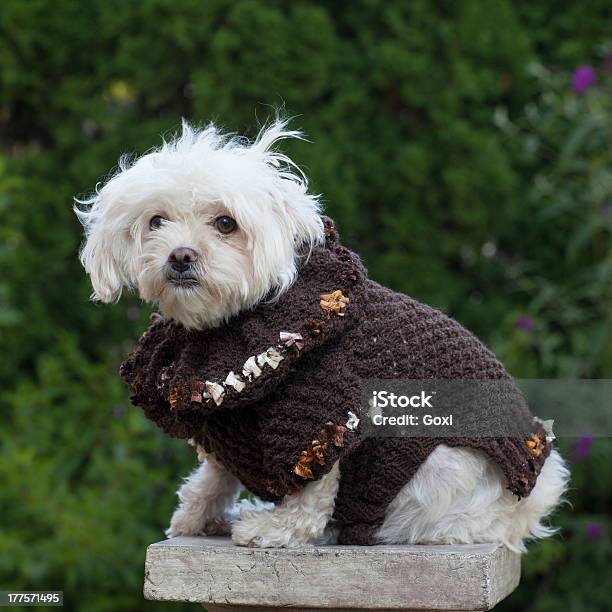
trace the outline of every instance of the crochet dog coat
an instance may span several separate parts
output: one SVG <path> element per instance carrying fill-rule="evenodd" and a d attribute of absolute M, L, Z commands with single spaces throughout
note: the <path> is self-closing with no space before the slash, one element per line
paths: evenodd
<path fill-rule="evenodd" d="M 326 220 L 326 246 L 315 248 L 302 265 L 296 282 L 280 299 L 245 312 L 217 328 L 198 331 L 159 318 L 142 337 L 120 370 L 133 393 L 132 402 L 169 435 L 189 440 L 213 455 L 250 490 L 261 499 L 277 502 L 327 473 L 340 460 L 340 483 L 333 517 L 340 528 L 339 543 L 372 544 L 389 504 L 438 444 L 475 448 L 487 454 L 502 470 L 510 490 L 519 497 L 529 495 L 551 446 L 536 424 L 533 438 L 457 438 L 365 437 L 357 420 L 361 412 L 361 379 L 512 380 L 494 356 L 478 339 L 442 313 L 371 281 L 357 256 L 339 244 L 331 220 Z M 534 422 L 526 408 L 517 408 L 516 420 Z"/>

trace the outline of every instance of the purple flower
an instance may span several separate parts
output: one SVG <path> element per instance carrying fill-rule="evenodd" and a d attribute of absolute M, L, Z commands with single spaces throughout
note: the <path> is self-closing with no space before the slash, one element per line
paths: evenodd
<path fill-rule="evenodd" d="M 581 95 L 585 93 L 597 80 L 597 76 L 595 71 L 590 65 L 579 65 L 573 73 L 571 80 L 571 87 L 576 94 Z"/>
<path fill-rule="evenodd" d="M 527 316 L 522 315 L 516 320 L 515 327 L 518 329 L 529 332 L 533 331 L 534 327 L 534 323 L 532 319 Z"/>
<path fill-rule="evenodd" d="M 585 533 L 588 539 L 595 540 L 599 539 L 603 533 L 603 529 L 600 523 L 595 522 L 591 522 L 586 525 L 585 529 Z"/>
<path fill-rule="evenodd" d="M 576 442 L 573 451 L 574 458 L 578 461 L 584 461 L 589 457 L 592 445 L 594 441 L 593 437 L 589 435 L 582 435 Z"/>

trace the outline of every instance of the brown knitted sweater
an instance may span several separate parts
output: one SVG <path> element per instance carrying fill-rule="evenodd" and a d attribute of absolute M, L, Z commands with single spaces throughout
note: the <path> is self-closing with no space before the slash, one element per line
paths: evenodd
<path fill-rule="evenodd" d="M 372 544 L 388 505 L 438 444 L 476 448 L 488 454 L 502 469 L 509 489 L 519 497 L 528 495 L 551 448 L 540 430 L 536 449 L 523 438 L 365 438 L 359 425 L 351 430 L 348 411 L 360 416 L 361 379 L 510 379 L 489 349 L 452 319 L 431 308 L 371 281 L 357 256 L 339 244 L 332 223 L 326 221 L 326 247 L 316 248 L 305 262 L 293 287 L 276 302 L 264 304 L 216 328 L 192 332 L 171 321 L 160 320 L 150 326 L 120 370 L 133 393 L 132 402 L 169 435 L 191 440 L 216 456 L 252 493 L 265 500 L 278 501 L 328 472 L 340 460 L 340 485 L 333 518 L 340 524 L 340 543 Z M 532 418 L 526 410 L 515 416 L 528 421 Z"/>

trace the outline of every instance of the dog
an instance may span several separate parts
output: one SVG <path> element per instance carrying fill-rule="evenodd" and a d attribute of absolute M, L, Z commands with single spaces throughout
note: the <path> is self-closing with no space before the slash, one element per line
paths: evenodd
<path fill-rule="evenodd" d="M 212 329 L 267 300 L 279 299 L 294 283 L 299 272 L 297 247 L 311 249 L 325 242 L 320 197 L 309 193 L 307 178 L 290 158 L 277 150 L 276 144 L 283 139 L 303 139 L 302 133 L 288 129 L 286 122 L 279 119 L 264 127 L 254 141 L 223 133 L 213 125 L 197 130 L 184 121 L 180 135 L 134 161 L 122 157 L 118 169 L 91 198 L 76 201 L 75 211 L 85 228 L 86 239 L 79 256 L 93 286 L 92 299 L 107 303 L 117 302 L 125 288 L 135 291 L 144 301 L 157 305 L 162 316 L 192 330 Z M 526 540 L 548 536 L 555 532 L 544 520 L 561 502 L 570 473 L 556 449 L 548 455 L 530 495 L 520 500 L 509 491 L 499 467 L 478 450 L 440 445 L 432 452 L 413 477 L 394 498 L 376 535 L 379 543 L 438 544 L 500 543 L 523 553 Z M 335 543 L 338 534 L 331 521 L 341 473 L 337 464 L 321 478 L 288 495 L 278 504 L 237 502 L 243 484 L 214 456 L 199 451 L 201 463 L 178 490 L 179 503 L 166 534 L 170 537 L 231 532 L 235 544 L 265 547 L 291 547 L 315 543 Z"/>

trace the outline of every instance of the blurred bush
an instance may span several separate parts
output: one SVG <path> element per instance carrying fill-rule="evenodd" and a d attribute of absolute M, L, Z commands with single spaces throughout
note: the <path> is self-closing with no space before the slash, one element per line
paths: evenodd
<path fill-rule="evenodd" d="M 526 178 L 516 189 L 517 204 L 512 213 L 512 232 L 503 238 L 489 257 L 499 268 L 504 287 L 516 308 L 507 312 L 506 324 L 492 336 L 514 374 L 526 376 L 604 377 L 609 374 L 612 360 L 612 199 L 612 56 L 604 52 L 605 62 L 596 70 L 590 66 L 580 66 L 569 81 L 567 73 L 552 72 L 537 64 L 529 66 L 539 89 L 537 95 L 513 121 L 505 107 L 495 110 L 495 121 L 503 135 L 504 147 L 516 161 L 514 165 Z M 524 334 L 511 333 L 512 324 Z"/>
<path fill-rule="evenodd" d="M 516 189 L 520 204 L 513 223 L 516 232 L 509 242 L 499 244 L 489 258 L 505 270 L 504 286 L 510 306 L 498 329 L 491 333 L 491 342 L 514 375 L 525 378 L 574 377 L 586 378 L 609 377 L 612 358 L 612 103 L 612 55 L 604 47 L 600 54 L 604 59 L 597 66 L 581 65 L 572 74 L 548 70 L 538 63 L 529 67 L 537 85 L 537 94 L 513 120 L 504 106 L 495 110 L 495 122 L 503 135 L 504 147 L 515 160 L 514 166 L 526 177 Z M 608 581 L 601 581 L 599 572 L 612 565 L 609 510 L 612 505 L 611 440 L 585 437 L 560 443 L 572 466 L 572 488 L 568 496 L 571 506 L 554 518 L 562 529 L 560 537 L 535 544 L 522 563 L 525 579 L 520 590 L 500 608 L 510 610 L 521 608 L 547 611 L 560 610 L 606 610 L 612 607 L 612 590 Z"/>
<path fill-rule="evenodd" d="M 567 3 L 494 0 L 379 2 L 165 0 L 68 2 L 4 0 L 0 5 L 0 338 L 3 359 L 0 365 L 0 582 L 13 588 L 64 589 L 67 609 L 90 612 L 181 607 L 143 602 L 141 592 L 144 546 L 161 537 L 174 503 L 173 490 L 195 461 L 184 444 L 164 438 L 131 407 L 115 370 L 145 324 L 147 313 L 133 297 L 112 308 L 88 303 L 90 288 L 76 258 L 82 232 L 71 210 L 71 197 L 89 193 L 125 152 L 144 152 L 177 127 L 183 115 L 197 122 L 215 121 L 249 136 L 280 105 L 312 137 L 313 145 L 291 144 L 287 149 L 311 176 L 314 191 L 321 192 L 347 243 L 360 251 L 374 278 L 449 312 L 491 344 L 516 376 L 610 376 L 610 331 L 612 82 L 606 48 L 593 47 L 610 36 L 609 2 Z M 601 574 L 611 561 L 610 519 L 612 468 L 610 443 L 586 438 L 565 445 L 574 473 L 572 504 L 555 520 L 564 528 L 560 537 L 533 546 L 525 562 L 525 579 L 505 609 L 597 611 L 612 607 L 612 592 Z"/>

